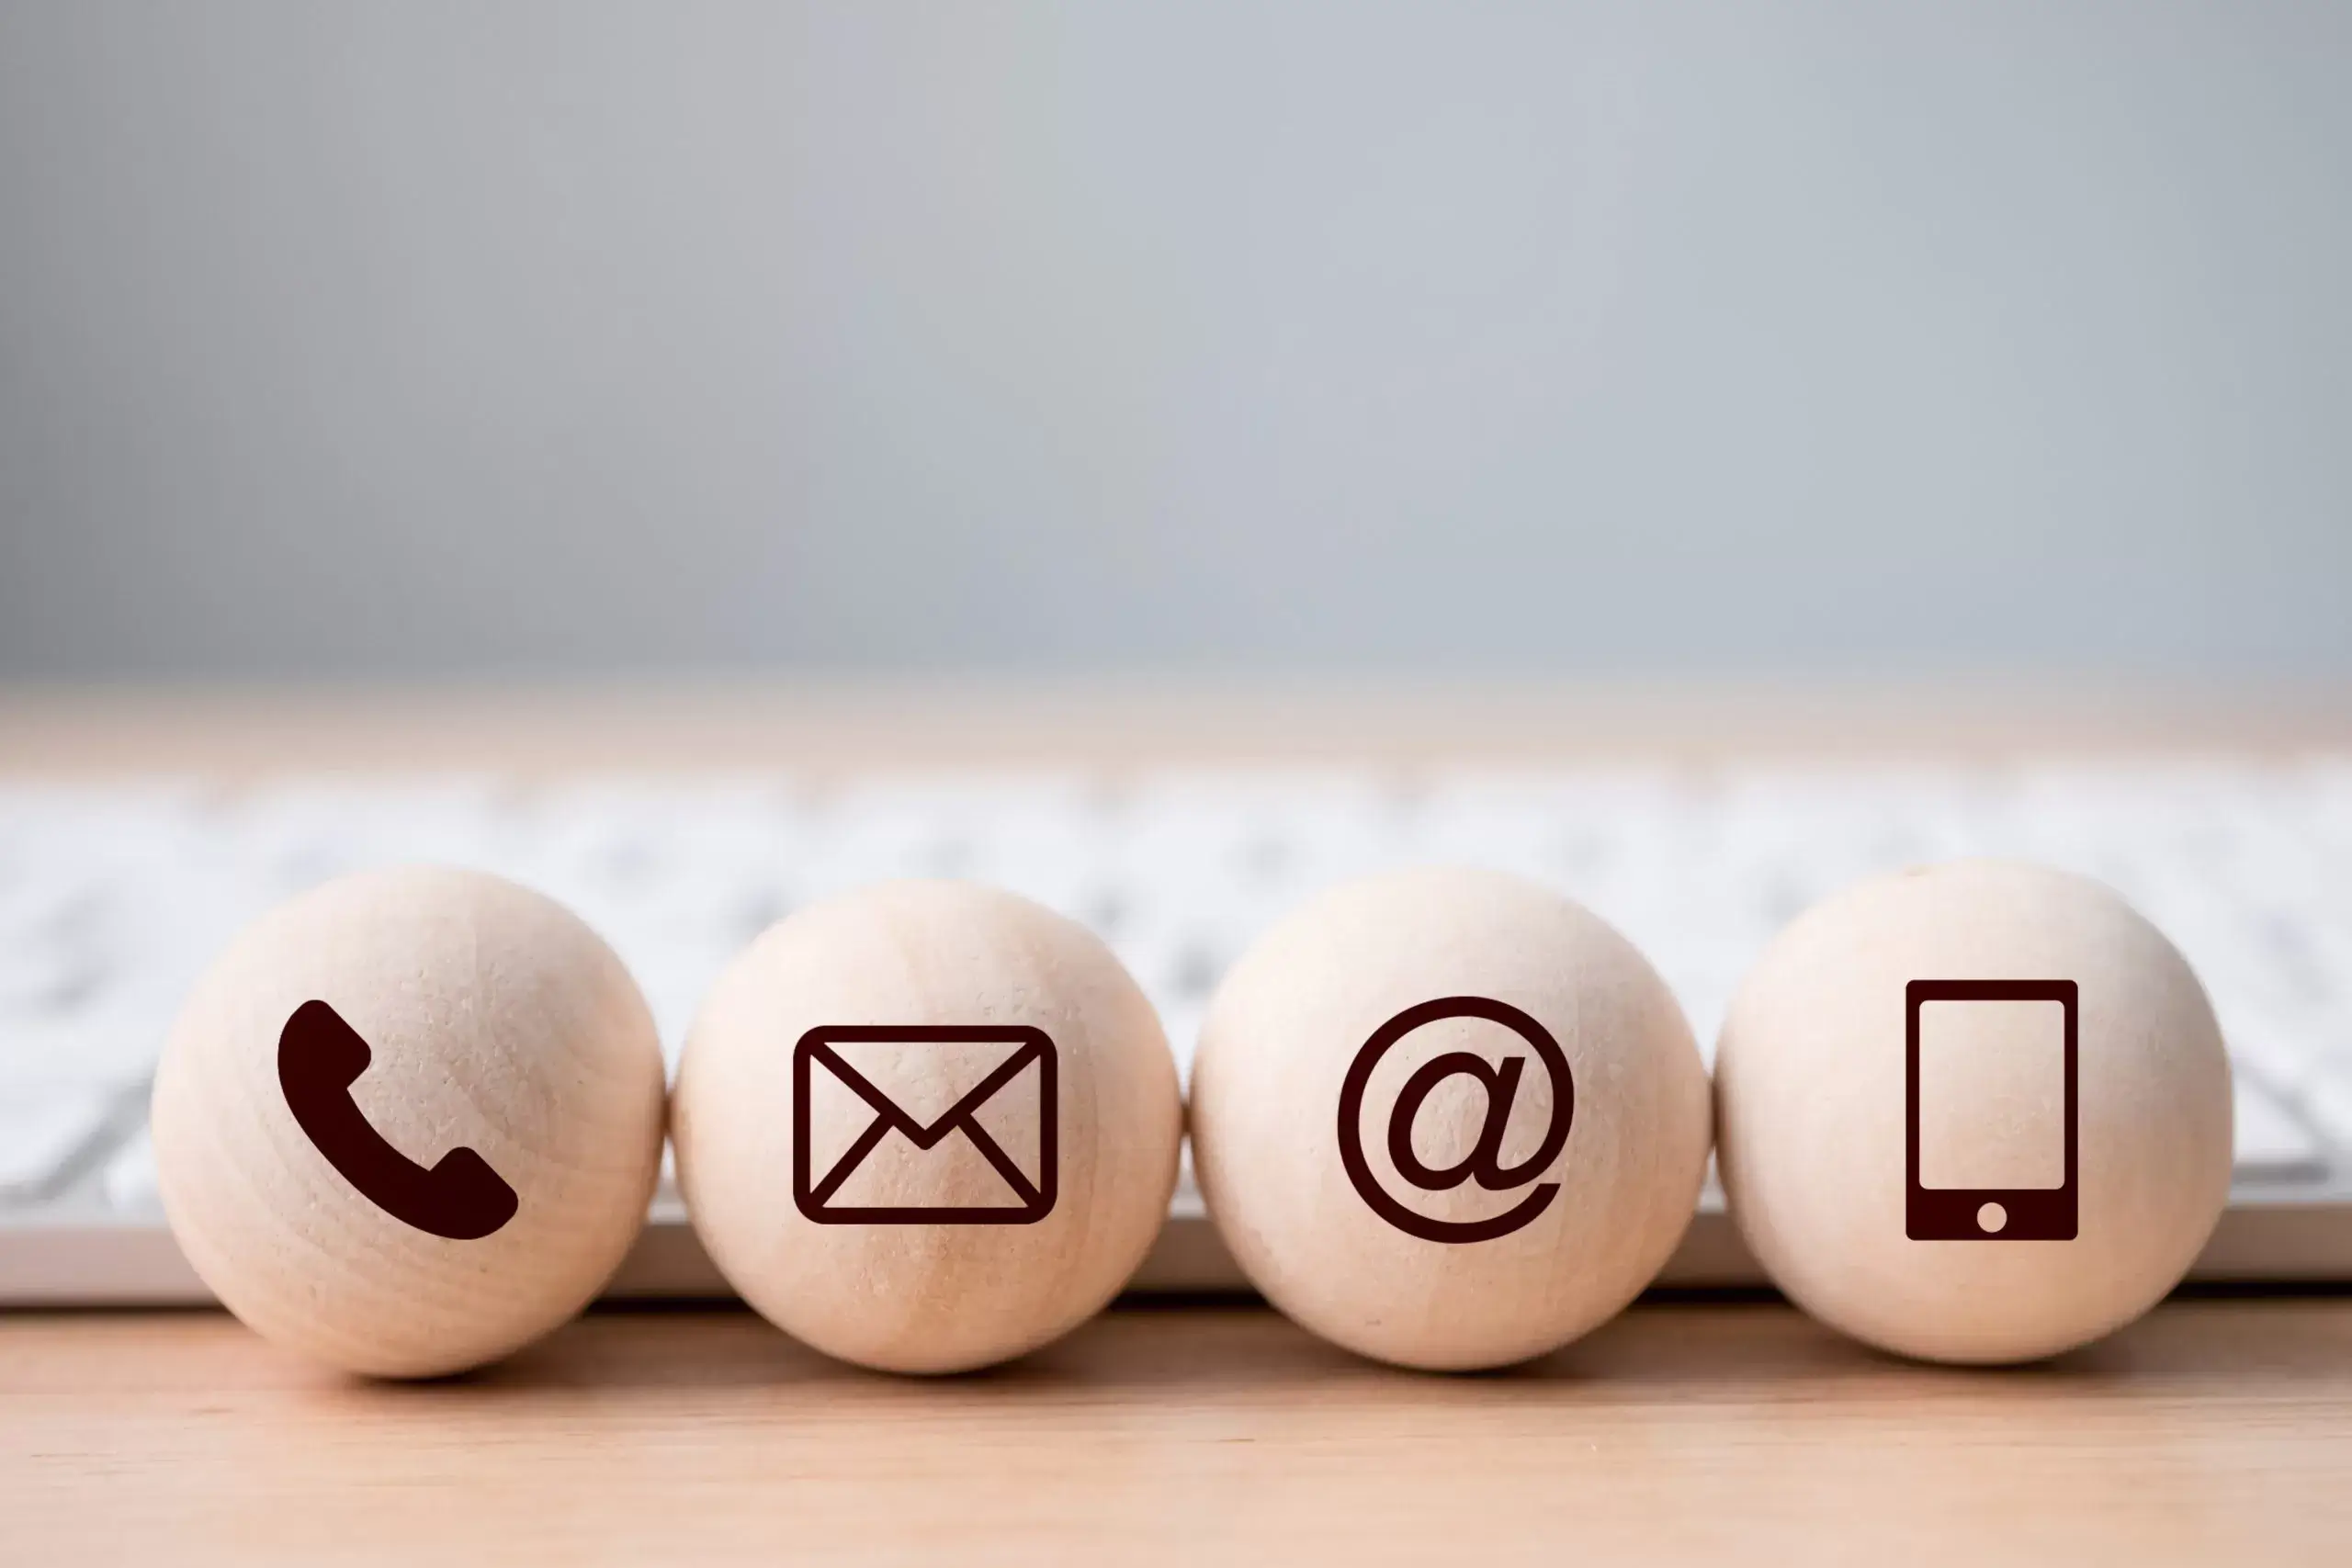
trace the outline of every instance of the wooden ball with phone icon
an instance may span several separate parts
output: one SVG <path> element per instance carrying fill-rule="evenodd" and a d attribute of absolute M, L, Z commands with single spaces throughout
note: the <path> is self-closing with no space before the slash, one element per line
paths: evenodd
<path fill-rule="evenodd" d="M 481 873 L 413 866 L 346 876 L 288 901 L 241 933 L 195 987 L 171 1032 L 154 1081 L 152 1124 L 162 1198 L 182 1251 L 223 1304 L 264 1336 L 334 1367 L 384 1376 L 433 1376 L 477 1366 L 520 1348 L 580 1311 L 616 1269 L 639 1229 L 660 1169 L 664 1073 L 651 1015 L 616 955 L 574 915 L 536 893 Z"/>
<path fill-rule="evenodd" d="M 1926 867 L 1859 884 L 1805 912 L 1766 951 L 1735 997 L 1719 1043 L 1715 1073 L 1719 1167 L 1733 1218 L 1759 1263 L 1797 1303 L 1853 1337 L 1902 1354 L 1952 1362 L 2006 1362 L 2053 1356 L 2136 1318 L 2180 1280 L 2203 1247 L 2227 1201 L 2232 1160 L 2232 1084 L 2222 1036 L 2205 995 L 2180 953 L 2112 890 L 2078 876 L 2030 864 L 1975 860 Z"/>

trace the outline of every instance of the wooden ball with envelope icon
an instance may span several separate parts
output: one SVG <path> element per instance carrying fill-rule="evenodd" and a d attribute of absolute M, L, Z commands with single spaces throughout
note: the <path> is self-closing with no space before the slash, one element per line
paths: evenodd
<path fill-rule="evenodd" d="M 689 1032 L 671 1109 L 680 1182 L 693 1224 L 717 1266 L 750 1303 L 785 1331 L 837 1358 L 890 1371 L 944 1373 L 1019 1356 L 1069 1331 L 1108 1303 L 1139 1264 L 1160 1228 L 1176 1178 L 1182 1111 L 1174 1064 L 1152 1006 L 1107 947 L 1079 925 L 1013 894 L 958 882 L 889 883 L 797 912 L 759 937 L 716 981 Z"/>
<path fill-rule="evenodd" d="M 1332 888 L 1280 923 L 1237 964 L 1212 1001 L 1193 1066 L 1192 1123 L 1195 1166 L 1209 1213 L 1243 1270 L 1276 1306 L 1312 1330 L 1367 1356 L 1433 1371 L 1492 1367 L 1534 1357 L 1573 1339 L 1623 1308 L 1666 1262 L 1692 1216 L 1709 1148 L 1708 1079 L 1689 1026 L 1663 981 L 1627 941 L 1583 908 L 1512 876 L 1441 868 L 1371 878 Z"/>

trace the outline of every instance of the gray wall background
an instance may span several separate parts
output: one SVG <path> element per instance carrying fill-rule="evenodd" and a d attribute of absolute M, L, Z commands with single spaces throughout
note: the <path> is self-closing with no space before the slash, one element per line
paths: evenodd
<path fill-rule="evenodd" d="M 541 672 L 791 667 L 1660 672 L 2045 669 L 2233 676 L 2352 675 L 2352 6 L 2335 0 L 2039 0 L 1385 5 L 1370 0 L 379 4 L 0 0 L 0 674 Z"/>

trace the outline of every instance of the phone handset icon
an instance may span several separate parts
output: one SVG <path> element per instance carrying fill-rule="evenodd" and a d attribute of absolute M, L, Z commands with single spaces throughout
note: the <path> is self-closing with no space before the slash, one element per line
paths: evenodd
<path fill-rule="evenodd" d="M 328 1161 L 366 1198 L 411 1226 L 446 1238 L 462 1240 L 483 1238 L 503 1226 L 518 1210 L 518 1195 L 475 1150 L 466 1145 L 451 1149 L 429 1168 L 408 1158 L 388 1143 L 363 1114 L 349 1090 L 372 1060 L 369 1045 L 325 1001 L 313 999 L 300 1005 L 281 1031 L 277 1065 L 281 1089 L 297 1122 Z"/>

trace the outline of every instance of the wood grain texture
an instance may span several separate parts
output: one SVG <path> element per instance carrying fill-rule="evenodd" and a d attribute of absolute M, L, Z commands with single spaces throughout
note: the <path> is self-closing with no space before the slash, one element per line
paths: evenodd
<path fill-rule="evenodd" d="M 1549 1359 L 1510 1373 L 1450 1378 L 1388 1370 L 1325 1345 L 1261 1307 L 1119 1308 L 1023 1362 L 960 1379 L 908 1380 L 856 1371 L 797 1346 L 744 1311 L 589 1314 L 508 1362 L 465 1379 L 411 1386 L 352 1382 L 283 1355 L 217 1314 L 0 1317 L 0 1557 L 12 1562 L 2343 1562 L 2352 1536 L 2352 1301 L 2174 1303 L 2101 1344 L 2031 1370 L 1951 1371 L 1886 1359 L 1777 1304 L 1643 1305 Z"/>
<path fill-rule="evenodd" d="M 413 865 L 354 874 L 288 900 L 237 936 L 198 981 L 174 1024 L 157 1071 L 150 1115 L 164 1205 L 183 1251 L 220 1300 L 259 1331 L 338 1367 L 389 1375 L 434 1375 L 473 1366 L 508 1352 L 580 1311 L 617 1267 L 639 1230 L 658 1178 L 664 1110 L 662 1055 L 651 1015 L 619 958 L 578 918 L 542 895 L 478 872 Z M 503 1198 L 469 1228 L 434 1215 L 452 1200 L 485 1201 L 485 1185 Z M 299 1082 L 347 1114 L 322 1122 L 295 1111 Z M 321 1007 L 339 1038 L 298 1036 L 295 1020 Z"/>
<path fill-rule="evenodd" d="M 968 883 L 910 881 L 880 884 L 797 910 L 752 942 L 710 988 L 689 1031 L 671 1111 L 679 1180 L 691 1221 L 720 1270 L 748 1303 L 796 1337 L 856 1363 L 910 1372 L 961 1371 L 1020 1355 L 1058 1336 L 1108 1304 L 1152 1247 L 1176 1184 L 1184 1111 L 1174 1061 L 1152 1006 L 1107 946 L 1085 928 L 1017 895 Z M 980 1030 L 981 1040 L 912 1042 L 910 1030 Z M 857 1074 L 879 1103 L 849 1090 L 837 1072 Z M 1031 1186 L 1018 1193 L 983 1147 Z M 1016 1212 L 1035 1216 L 1023 1224 L 974 1222 Z M 1007 1080 L 997 1069 L 1027 1061 Z"/>
<path fill-rule="evenodd" d="M 1257 1289 L 1303 1324 L 1362 1353 L 1411 1367 L 1458 1370 L 1504 1365 L 1556 1348 L 1617 1313 L 1654 1279 L 1689 1224 L 1706 1169 L 1711 1120 L 1708 1079 L 1689 1025 L 1663 981 L 1628 941 L 1581 906 L 1518 877 L 1476 870 L 1420 869 L 1368 877 L 1326 890 L 1281 919 L 1231 968 L 1210 1007 L 1195 1058 L 1189 1122 L 1201 1193 L 1230 1251 Z"/>
<path fill-rule="evenodd" d="M 2186 962 L 2161 933 L 2103 885 L 2039 866 L 1966 860 L 1874 878 L 1835 893 L 1781 932 L 1740 985 L 1717 1046 L 1718 1163 L 1734 1221 L 1773 1280 L 1804 1306 L 1857 1336 L 1898 1352 L 1961 1362 L 2039 1358 L 2087 1341 L 2164 1298 L 2197 1258 L 2229 1197 L 2232 1156 L 2232 1083 L 2228 1057 L 2210 1005 Z M 1914 1240 L 1906 1217 L 1906 992 L 1912 981 L 2059 979 L 2079 983 L 2078 1203 L 2070 1240 Z M 1918 1109 L 1924 1142 L 1940 1115 L 1967 1122 L 1959 1137 L 1983 1171 L 2026 1145 L 2064 1143 L 2063 1026 L 2052 1011 L 2006 1041 L 1984 1040 Z"/>

